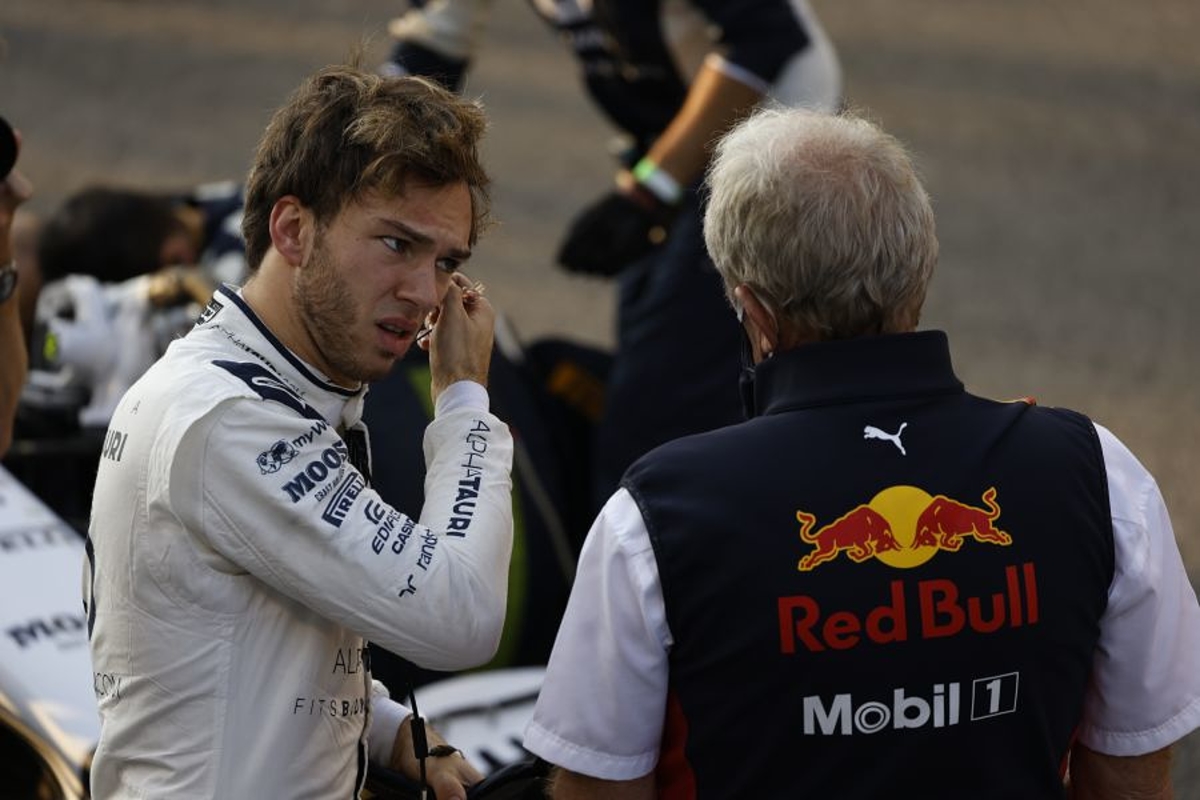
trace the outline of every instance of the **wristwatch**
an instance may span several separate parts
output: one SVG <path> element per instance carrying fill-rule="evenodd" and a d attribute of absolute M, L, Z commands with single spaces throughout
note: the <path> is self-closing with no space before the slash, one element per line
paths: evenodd
<path fill-rule="evenodd" d="M 18 273 L 15 262 L 11 259 L 6 263 L 0 265 L 0 303 L 7 301 L 13 294 L 16 288 L 18 280 Z"/>

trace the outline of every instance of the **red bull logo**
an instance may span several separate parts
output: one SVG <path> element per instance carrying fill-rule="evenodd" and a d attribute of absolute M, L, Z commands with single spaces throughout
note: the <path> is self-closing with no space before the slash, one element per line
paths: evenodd
<path fill-rule="evenodd" d="M 1000 630 L 1038 624 L 1040 614 L 1035 564 L 1028 562 L 1003 566 L 1003 575 L 973 579 L 967 587 L 950 578 L 928 578 L 912 584 L 901 579 L 891 580 L 885 602 L 866 609 L 828 608 L 809 594 L 778 597 L 778 619 L 781 653 L 792 654 L 802 648 L 810 652 L 849 649 L 865 642 L 884 644 L 906 641 L 912 637 L 924 639 L 951 637 L 964 633 L 990 634 Z M 878 493 L 868 504 L 857 507 L 816 530 L 816 515 L 797 510 L 801 540 L 814 547 L 798 561 L 798 571 L 810 571 L 841 556 L 857 564 L 873 557 L 894 568 L 907 569 L 923 564 L 940 551 L 959 552 L 965 543 L 1010 546 L 1013 538 L 996 525 L 1001 513 L 994 486 L 983 492 L 979 507 L 941 495 L 933 496 L 913 486 L 894 486 Z"/>
<path fill-rule="evenodd" d="M 902 580 L 891 580 L 886 601 L 869 609 L 826 608 L 812 595 L 779 596 L 777 604 L 781 654 L 795 654 L 800 646 L 810 652 L 851 649 L 865 642 L 882 645 L 907 641 L 911 638 L 928 639 L 952 637 L 969 632 L 987 635 L 1001 630 L 1039 624 L 1040 612 L 1036 568 L 1032 562 L 1004 566 L 1002 576 L 974 584 L 974 593 L 970 593 L 953 580 L 946 578 L 920 580 L 913 586 Z"/>
<path fill-rule="evenodd" d="M 939 551 L 958 552 L 967 538 L 985 544 L 1004 546 L 1012 544 L 1012 537 L 995 524 L 1001 512 L 993 486 L 982 494 L 982 507 L 965 504 L 943 495 L 932 496 L 917 487 L 897 486 L 880 491 L 867 505 L 861 505 L 814 531 L 816 516 L 804 511 L 796 511 L 796 517 L 800 524 L 800 538 L 815 548 L 799 560 L 798 571 L 809 571 L 842 555 L 858 564 L 874 557 L 893 567 L 911 568 L 924 563 Z"/>

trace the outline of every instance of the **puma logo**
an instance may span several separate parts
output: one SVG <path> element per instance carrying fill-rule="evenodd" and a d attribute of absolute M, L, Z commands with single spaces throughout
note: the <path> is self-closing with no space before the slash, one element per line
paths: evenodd
<path fill-rule="evenodd" d="M 906 455 L 906 451 L 900 439 L 902 433 L 907 424 L 906 422 L 901 424 L 895 434 L 891 434 L 884 431 L 877 427 L 868 425 L 864 429 L 864 439 L 877 439 L 891 441 L 898 448 L 902 455 Z"/>

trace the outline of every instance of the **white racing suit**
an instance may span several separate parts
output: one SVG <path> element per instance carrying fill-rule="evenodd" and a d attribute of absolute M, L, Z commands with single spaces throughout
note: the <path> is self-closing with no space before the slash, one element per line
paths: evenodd
<path fill-rule="evenodd" d="M 458 670 L 490 659 L 502 632 L 512 538 L 511 479 L 512 442 L 508 427 L 487 411 L 487 392 L 475 383 L 459 382 L 442 394 L 424 439 L 427 468 L 424 509 L 416 520 L 385 504 L 353 461 L 365 467 L 366 434 L 360 419 L 363 395 L 330 384 L 283 346 L 231 288 L 222 286 L 197 325 L 131 388 L 113 414 L 100 464 L 92 510 L 84 591 L 102 729 L 91 776 L 94 797 L 247 798 L 351 798 L 362 788 L 367 760 L 385 762 L 406 709 L 370 678 L 368 640 L 430 669 Z"/>

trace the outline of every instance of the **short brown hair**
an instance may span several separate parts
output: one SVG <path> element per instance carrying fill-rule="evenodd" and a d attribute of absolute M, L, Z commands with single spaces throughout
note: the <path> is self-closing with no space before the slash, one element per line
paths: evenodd
<path fill-rule="evenodd" d="M 271 244 L 269 225 L 270 211 L 278 199 L 291 194 L 313 212 L 319 226 L 329 222 L 351 201 L 374 189 L 399 195 L 412 180 L 437 187 L 464 181 L 472 197 L 471 243 L 475 241 L 489 214 L 489 178 L 479 159 L 478 145 L 487 124 L 481 105 L 464 99 L 420 77 L 382 77 L 351 66 L 331 66 L 311 75 L 273 116 L 262 137 L 247 182 L 243 226 L 249 270 L 256 271 Z"/>

